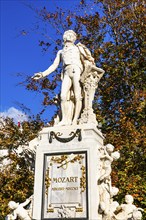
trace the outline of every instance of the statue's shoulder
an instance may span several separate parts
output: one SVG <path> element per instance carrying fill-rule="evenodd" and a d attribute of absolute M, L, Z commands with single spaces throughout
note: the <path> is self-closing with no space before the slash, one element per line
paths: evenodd
<path fill-rule="evenodd" d="M 84 52 L 82 51 L 87 52 L 91 54 L 88 48 L 83 44 L 79 42 L 79 43 L 76 44 L 76 45 L 80 51 L 80 52 Z"/>
<path fill-rule="evenodd" d="M 82 60 L 89 60 L 90 62 L 94 62 L 94 58 L 93 58 L 89 49 L 83 44 L 79 42 L 79 43 L 75 45 L 78 47 L 78 48 L 80 52 L 82 57 L 81 56 Z"/>
<path fill-rule="evenodd" d="M 57 54 L 58 55 L 62 54 L 63 49 L 62 49 L 58 51 Z"/>

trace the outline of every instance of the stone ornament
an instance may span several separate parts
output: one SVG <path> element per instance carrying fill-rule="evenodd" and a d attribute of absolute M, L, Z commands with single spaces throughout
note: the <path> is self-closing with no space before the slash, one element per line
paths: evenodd
<path fill-rule="evenodd" d="M 8 207 L 12 210 L 12 213 L 8 214 L 5 219 L 8 220 L 14 220 L 18 218 L 21 220 L 31 220 L 32 218 L 32 198 L 33 200 L 32 196 L 24 202 L 19 204 L 19 203 L 14 202 L 16 201 L 11 201 L 8 203 Z M 29 206 L 30 204 L 29 209 L 25 209 L 25 208 L 28 204 Z"/>
<path fill-rule="evenodd" d="M 94 98 L 95 91 L 98 85 L 99 80 L 100 80 L 105 71 L 95 66 L 94 58 L 92 56 L 90 52 L 85 45 L 79 43 L 75 45 L 74 43 L 76 40 L 76 33 L 72 30 L 67 30 L 63 36 L 64 46 L 62 50 L 59 50 L 53 63 L 48 69 L 43 72 L 36 73 L 31 79 L 37 80 L 49 75 L 56 70 L 60 63 L 62 62 L 63 66 L 61 76 L 62 80 L 61 95 L 61 104 L 62 120 L 57 124 L 60 126 L 65 125 L 91 123 L 96 124 L 96 117 L 93 111 L 92 106 L 92 102 Z M 58 121 L 58 117 L 55 121 L 56 122 Z M 84 99 L 84 104 L 83 102 Z M 82 111 L 82 116 L 81 114 Z"/>
<path fill-rule="evenodd" d="M 133 198 L 130 194 L 125 196 L 125 200 L 126 204 L 119 205 L 119 203 L 118 202 L 113 200 L 113 197 L 117 195 L 119 190 L 118 188 L 112 186 L 111 177 L 111 172 L 112 170 L 111 165 L 113 161 L 119 159 L 120 155 L 118 151 L 114 151 L 114 146 L 110 144 L 106 144 L 108 145 L 102 147 L 100 150 L 100 164 L 101 162 L 100 174 L 98 183 L 99 191 L 99 200 L 100 198 L 98 213 L 101 214 L 101 220 L 140 220 L 142 219 L 142 215 L 141 211 L 144 209 L 138 208 L 133 204 Z"/>
<path fill-rule="evenodd" d="M 115 212 L 116 208 L 120 205 L 119 204 L 117 201 L 113 201 L 113 197 L 117 195 L 119 190 L 118 188 L 114 187 L 111 186 L 111 182 L 106 179 L 106 180 L 99 185 L 99 195 L 100 201 L 99 206 L 99 210 L 98 210 L 102 217 L 100 218 L 103 220 L 111 220 L 114 212 Z"/>
<path fill-rule="evenodd" d="M 125 220 L 140 220 L 142 219 L 142 215 L 141 211 L 143 211 L 143 209 L 139 208 L 136 207 L 133 203 L 134 200 L 132 196 L 131 195 L 127 195 L 126 194 L 125 199 L 126 204 L 123 204 L 117 207 L 118 208 L 114 211 L 118 212 L 118 214 L 113 215 L 113 220 L 115 219 L 116 220 L 120 220 L 124 219 Z"/>
<path fill-rule="evenodd" d="M 100 202 L 99 203 L 99 207 L 98 211 L 101 215 L 101 219 L 104 220 L 111 220 L 114 212 L 119 205 L 118 202 L 114 201 L 113 202 L 113 197 L 117 195 L 119 190 L 118 188 L 112 186 L 111 179 L 111 172 L 112 170 L 111 165 L 113 161 L 119 159 L 120 155 L 118 151 L 115 151 L 114 153 L 114 146 L 111 144 L 107 144 L 105 147 L 104 145 L 100 151 L 100 164 L 101 162 L 100 174 L 98 182 L 99 192 L 99 198 Z"/>
<path fill-rule="evenodd" d="M 112 170 L 111 165 L 111 163 L 115 160 L 116 160 L 120 158 L 120 153 L 117 151 L 113 152 L 114 148 L 114 146 L 110 144 L 107 144 L 104 149 L 104 156 L 103 154 L 100 158 L 102 161 L 102 173 L 104 173 L 100 176 L 99 181 L 103 181 L 104 179 L 108 179 L 110 176 Z"/>
<path fill-rule="evenodd" d="M 75 215 L 75 211 L 70 208 L 65 206 L 66 205 L 62 205 L 57 211 L 58 211 L 58 217 L 61 218 L 73 218 Z"/>
<path fill-rule="evenodd" d="M 72 141 L 75 137 L 78 137 L 78 141 L 81 141 L 82 140 L 81 129 L 77 129 L 76 132 L 71 132 L 69 135 L 69 137 L 65 138 L 59 136 L 62 136 L 62 133 L 58 132 L 56 133 L 52 131 L 50 133 L 49 139 L 49 143 L 52 143 L 52 140 L 55 139 L 60 142 L 65 143 Z"/>

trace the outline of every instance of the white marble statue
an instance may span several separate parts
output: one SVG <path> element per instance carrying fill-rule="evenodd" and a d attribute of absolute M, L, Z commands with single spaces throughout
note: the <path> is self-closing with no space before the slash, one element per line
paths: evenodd
<path fill-rule="evenodd" d="M 109 182 L 110 181 L 106 180 L 105 181 L 100 183 L 99 188 L 99 200 L 100 198 L 99 207 L 99 213 L 101 213 L 103 215 L 107 215 L 109 211 L 110 199 L 110 187 Z"/>
<path fill-rule="evenodd" d="M 128 220 L 141 220 L 142 216 L 141 211 L 143 211 L 143 209 L 139 208 L 136 207 L 133 203 L 134 200 L 132 196 L 131 195 L 127 195 L 126 194 L 125 199 L 126 204 L 123 204 L 117 207 L 116 211 L 119 212 L 117 215 L 114 215 L 113 219 L 118 220 L 123 220 L 121 219 Z"/>
<path fill-rule="evenodd" d="M 12 213 L 7 215 L 5 219 L 8 220 L 14 220 L 18 218 L 18 219 L 23 220 L 31 220 L 32 218 L 31 219 L 32 213 L 32 209 L 28 209 L 28 210 L 24 208 L 26 206 L 32 202 L 32 197 L 31 197 L 28 199 L 23 203 L 19 203 L 21 204 L 14 202 L 16 201 L 11 201 L 8 203 L 8 207 L 12 210 Z"/>
<path fill-rule="evenodd" d="M 110 180 L 106 179 L 100 183 L 99 188 L 99 200 L 100 198 L 99 207 L 99 213 L 103 214 L 102 215 L 102 220 L 111 220 L 114 212 L 115 212 L 116 209 L 119 205 L 119 203 L 115 201 L 113 201 L 113 197 L 117 195 L 119 190 L 118 188 L 114 187 L 111 186 L 111 184 Z"/>
<path fill-rule="evenodd" d="M 94 99 L 95 92 L 99 82 L 104 73 L 104 70 L 100 69 L 102 68 L 97 68 L 97 67 L 87 60 L 84 60 L 84 71 L 82 75 L 81 76 L 81 80 L 83 87 L 84 103 L 84 107 L 82 115 L 81 113 L 80 124 L 88 123 L 92 124 L 96 124 L 97 123 L 96 119 L 96 115 L 93 112 L 92 103 Z"/>
<path fill-rule="evenodd" d="M 61 61 L 63 64 L 62 76 L 61 99 L 61 103 L 62 119 L 59 123 L 59 125 L 64 125 L 77 124 L 78 119 L 81 113 L 81 110 L 83 107 L 82 99 L 85 97 L 85 108 L 88 109 L 88 107 L 92 108 L 92 103 L 94 96 L 95 91 L 95 87 L 97 87 L 97 83 L 105 71 L 95 66 L 94 59 L 91 55 L 90 51 L 86 47 L 80 43 L 76 45 L 74 43 L 76 40 L 76 34 L 73 30 L 69 30 L 64 33 L 63 37 L 64 45 L 63 49 L 58 51 L 57 55 L 52 65 L 48 69 L 43 72 L 36 73 L 32 78 L 35 80 L 37 80 L 49 75 L 51 73 L 56 70 Z M 93 81 L 90 87 L 90 91 L 88 88 L 84 89 L 81 88 L 90 83 L 89 82 Z M 94 89 L 91 88 L 93 84 Z M 85 95 L 83 94 L 84 90 Z"/>
<path fill-rule="evenodd" d="M 117 195 L 119 190 L 118 188 L 112 186 L 111 178 L 111 174 L 112 168 L 111 170 L 111 165 L 113 161 L 119 159 L 120 155 L 121 154 L 117 151 L 114 152 L 114 146 L 110 144 L 106 144 L 108 145 L 102 147 L 100 150 L 100 174 L 98 183 L 99 191 L 99 207 L 98 212 L 100 215 L 100 219 L 105 220 L 141 220 L 142 218 L 142 213 L 140 213 L 144 210 L 140 208 L 137 208 L 133 203 L 133 198 L 130 194 L 125 196 L 125 200 L 126 204 L 119 205 L 119 203 L 118 202 L 113 200 L 113 197 Z"/>
<path fill-rule="evenodd" d="M 113 197 L 117 195 L 119 191 L 120 190 L 116 187 L 111 187 L 110 194 L 110 200 L 108 214 L 103 216 L 105 217 L 103 219 L 107 220 L 111 220 L 114 214 L 114 213 L 119 205 L 119 203 L 118 202 L 113 200 Z"/>
<path fill-rule="evenodd" d="M 115 210 L 116 210 L 117 206 L 119 206 L 118 202 L 114 201 L 113 202 L 113 197 L 118 194 L 119 189 L 115 187 L 112 186 L 111 179 L 111 170 L 112 172 L 111 164 L 113 161 L 119 159 L 120 155 L 118 151 L 113 152 L 114 150 L 114 146 L 111 144 L 107 144 L 107 145 L 102 147 L 100 151 L 100 174 L 98 183 L 99 189 L 99 212 L 101 215 L 102 220 L 111 220 Z"/>
<path fill-rule="evenodd" d="M 120 153 L 117 151 L 113 152 L 114 148 L 114 146 L 110 144 L 107 144 L 104 149 L 104 155 L 99 158 L 103 161 L 102 174 L 99 179 L 99 181 L 103 181 L 106 177 L 106 179 L 110 178 L 111 170 L 112 172 L 111 163 L 114 161 L 112 160 L 116 160 L 120 158 Z"/>

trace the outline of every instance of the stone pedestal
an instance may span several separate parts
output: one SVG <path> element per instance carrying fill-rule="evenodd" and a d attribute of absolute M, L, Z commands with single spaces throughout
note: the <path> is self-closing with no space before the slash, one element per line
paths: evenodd
<path fill-rule="evenodd" d="M 81 125 L 76 126 L 48 127 L 43 129 L 40 133 L 38 139 L 36 139 L 36 148 L 37 146 L 36 155 L 35 178 L 34 194 L 33 217 L 34 220 L 61 219 L 78 219 L 99 220 L 100 218 L 98 213 L 99 201 L 99 196 L 98 181 L 101 169 L 100 160 L 100 151 L 103 147 L 103 138 L 102 134 L 95 126 Z"/>

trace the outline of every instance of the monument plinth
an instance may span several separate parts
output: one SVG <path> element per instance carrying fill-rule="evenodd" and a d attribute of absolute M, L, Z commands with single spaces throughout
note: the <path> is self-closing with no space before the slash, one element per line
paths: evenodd
<path fill-rule="evenodd" d="M 37 220 L 65 218 L 74 219 L 97 219 L 99 202 L 98 181 L 100 173 L 100 151 L 103 147 L 103 137 L 101 132 L 94 126 L 73 125 L 75 126 L 49 127 L 45 128 L 40 132 L 37 143 L 36 163 L 35 182 L 34 195 L 33 218 Z"/>
<path fill-rule="evenodd" d="M 94 60 L 90 52 L 85 45 L 79 43 L 75 45 L 76 35 L 75 31 L 69 30 L 64 33 L 63 37 L 64 45 L 63 49 L 58 52 L 53 64 L 45 71 L 37 73 L 33 76 L 33 80 L 37 80 L 46 76 L 53 72 L 58 66 L 61 61 L 63 62 L 61 96 L 61 110 L 62 116 L 60 120 L 55 119 L 55 126 L 51 127 L 45 128 L 40 132 L 36 154 L 36 163 L 33 218 L 39 220 L 64 218 L 75 219 L 91 219 L 93 220 L 98 218 L 99 197 L 99 193 L 97 185 L 100 174 L 100 155 L 99 151 L 103 148 L 103 137 L 101 132 L 96 127 L 97 125 L 96 116 L 93 111 L 92 107 L 95 91 L 104 72 L 101 68 L 96 67 Z"/>

